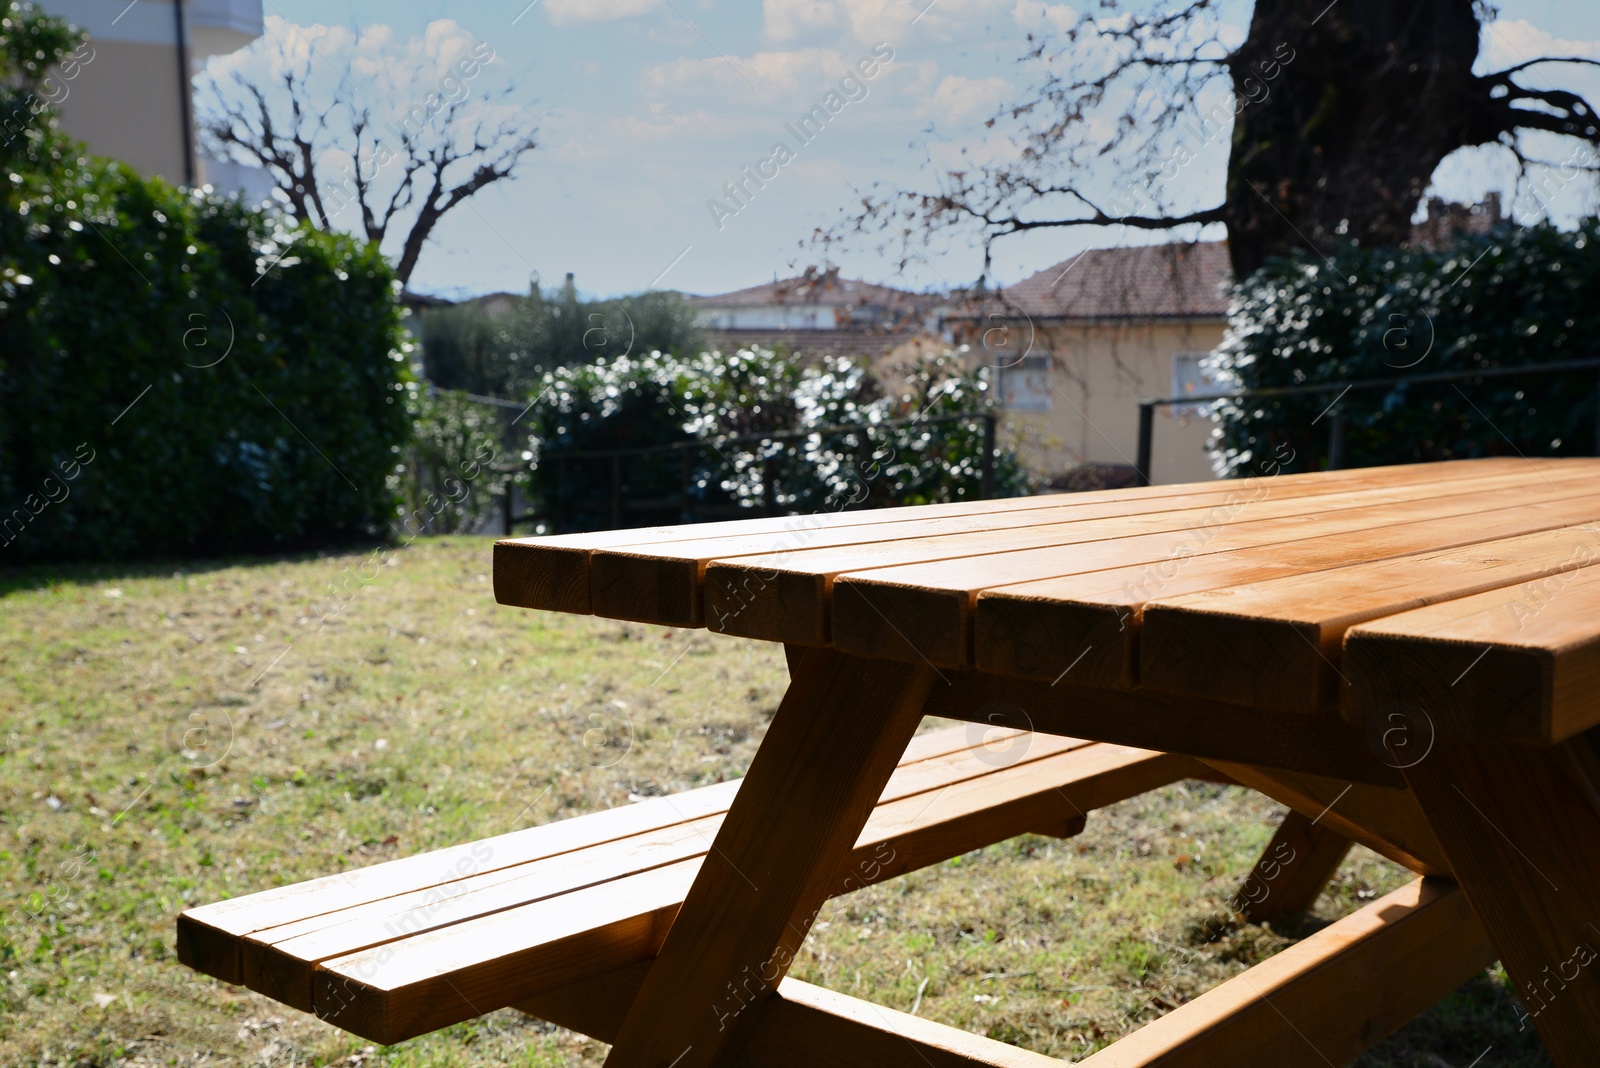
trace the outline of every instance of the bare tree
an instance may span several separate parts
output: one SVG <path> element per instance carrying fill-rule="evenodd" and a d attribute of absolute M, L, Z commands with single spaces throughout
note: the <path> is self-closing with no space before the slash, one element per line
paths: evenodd
<path fill-rule="evenodd" d="M 1032 89 L 989 121 L 999 137 L 1009 133 L 1015 149 L 999 161 L 943 170 L 936 191 L 874 188 L 841 227 L 818 235 L 824 244 L 865 233 L 902 248 L 902 265 L 938 235 L 977 230 L 984 245 L 986 277 L 996 240 L 1033 231 L 1091 226 L 1150 230 L 1225 224 L 1235 276 L 1246 277 L 1271 256 L 1352 237 L 1368 244 L 1400 244 L 1437 166 L 1450 152 L 1466 146 L 1501 145 L 1517 162 L 1519 189 L 1552 167 L 1564 178 L 1597 171 L 1600 119 L 1584 97 L 1547 81 L 1560 64 L 1600 64 L 1586 58 L 1538 56 L 1493 73 L 1473 74 L 1482 28 L 1496 12 L 1470 0 L 1257 0 L 1246 35 L 1231 44 L 1215 0 L 1197 0 L 1147 15 L 1125 11 L 1120 0 L 1102 0 L 1106 13 L 1030 39 L 1026 61 L 1042 71 Z M 1190 166 L 1214 140 L 1228 143 L 1226 178 L 1221 194 L 1194 179 Z M 1552 159 L 1529 146 L 1543 133 L 1574 140 L 1571 155 Z M 1103 180 L 1108 162 L 1118 172 L 1113 182 Z"/>
<path fill-rule="evenodd" d="M 537 143 L 526 111 L 510 100 L 512 88 L 475 94 L 471 85 L 494 55 L 489 46 L 457 38 L 455 48 L 440 49 L 434 38 L 426 55 L 416 46 L 376 58 L 360 37 L 347 35 L 304 48 L 293 47 L 304 31 L 280 19 L 269 19 L 269 36 L 257 45 L 262 53 L 214 71 L 203 88 L 198 123 L 205 145 L 216 156 L 264 168 L 284 195 L 292 217 L 322 229 L 355 229 L 380 246 L 389 239 L 399 281 L 407 283 L 432 231 L 447 213 L 488 185 L 510 176 Z"/>

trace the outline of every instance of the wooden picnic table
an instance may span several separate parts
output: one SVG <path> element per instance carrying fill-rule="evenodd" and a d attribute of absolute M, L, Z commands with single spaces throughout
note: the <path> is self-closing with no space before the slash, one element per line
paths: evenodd
<path fill-rule="evenodd" d="M 1050 1065 L 1049 1058 L 785 977 L 825 899 L 1027 831 L 1070 837 L 1093 810 L 1187 776 L 1239 783 L 1281 801 L 1290 811 L 1234 902 L 1253 921 L 1307 908 L 1356 841 L 1413 870 L 1419 877 L 1082 1061 L 1093 1068 L 1344 1064 L 1500 958 L 1551 1055 L 1563 1066 L 1600 1063 L 1600 808 L 1600 567 L 1600 460 L 1491 459 L 859 512 L 845 512 L 502 541 L 495 546 L 494 591 L 502 604 L 714 631 L 785 644 L 792 681 L 744 778 L 186 910 L 178 921 L 178 958 L 199 971 L 252 988 L 377 1041 L 393 1042 L 509 1005 L 614 1043 L 608 1064 L 656 1068 L 714 1065 Z M 1018 755 L 997 761 L 972 734 L 1009 739 Z M 926 715 L 974 724 L 912 738 Z"/>
<path fill-rule="evenodd" d="M 786 644 L 793 681 L 616 1037 L 608 1064 L 657 1068 L 731 1063 L 748 1042 L 770 1051 L 794 1012 L 783 977 L 921 718 L 931 715 L 1185 754 L 1287 804 L 1317 825 L 1369 846 L 1428 877 L 1313 954 L 1286 953 L 1244 974 L 1279 968 L 1194 1012 L 1208 994 L 1091 1059 L 1095 1065 L 1248 1063 L 1343 1063 L 1411 1017 L 1498 954 L 1551 1054 L 1560 1065 L 1595 1064 L 1600 1051 L 1600 807 L 1600 763 L 1593 730 L 1600 715 L 1600 525 L 1600 460 L 1493 459 L 970 503 L 502 541 L 495 547 L 495 595 L 504 604 L 722 632 Z M 866 1054 L 816 1053 L 827 1044 L 890 1035 L 943 1064 L 1044 1064 L 1041 1057 L 860 1006 L 816 1012 L 792 1035 L 794 1063 L 874 1063 Z"/>

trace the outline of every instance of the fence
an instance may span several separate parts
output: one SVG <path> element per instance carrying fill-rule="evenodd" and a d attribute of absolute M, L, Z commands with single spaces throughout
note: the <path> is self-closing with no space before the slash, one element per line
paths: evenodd
<path fill-rule="evenodd" d="M 839 424 L 803 430 L 731 436 L 618 449 L 554 451 L 542 455 L 539 463 L 555 467 L 557 488 L 546 508 L 518 514 L 515 505 L 515 481 L 526 469 L 522 467 L 495 468 L 501 476 L 501 526 L 508 536 L 517 525 L 548 520 L 552 530 L 564 530 L 570 519 L 567 489 L 576 465 L 600 463 L 608 470 L 607 510 L 610 528 L 620 530 L 628 513 L 674 510 L 681 522 L 690 523 L 731 516 L 781 514 L 778 463 L 780 456 L 768 446 L 823 437 L 858 436 L 857 453 L 874 432 L 957 423 L 982 424 L 982 440 L 977 491 L 980 499 L 989 499 L 994 494 L 997 420 L 993 411 L 861 424 Z M 697 458 L 707 451 L 719 452 L 757 445 L 762 465 L 762 504 L 759 510 L 739 504 L 708 504 L 695 498 Z M 649 458 L 680 456 L 681 481 L 678 493 L 669 497 L 637 498 L 624 493 L 630 465 Z M 498 399 L 469 397 L 509 406 Z"/>
<path fill-rule="evenodd" d="M 1223 394 L 1193 395 L 1142 400 L 1139 404 L 1137 467 L 1137 486 L 1150 486 L 1153 448 L 1154 413 L 1156 407 L 1204 403 L 1226 400 L 1337 393 L 1330 410 L 1328 470 L 1344 466 L 1346 415 L 1339 402 L 1349 392 L 1392 388 L 1399 385 L 1470 380 L 1518 375 L 1533 375 L 1600 368 L 1600 359 L 1581 359 L 1544 364 L 1486 368 L 1459 372 L 1439 372 L 1399 377 L 1267 388 Z M 1600 383 L 1597 383 L 1596 397 L 1597 411 L 1595 454 L 1600 456 Z"/>

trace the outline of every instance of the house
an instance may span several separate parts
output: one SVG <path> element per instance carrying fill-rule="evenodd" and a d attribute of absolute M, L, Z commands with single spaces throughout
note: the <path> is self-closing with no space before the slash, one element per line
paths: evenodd
<path fill-rule="evenodd" d="M 1226 324 L 1231 271 L 1225 242 L 1204 242 L 1088 250 L 1004 289 L 969 298 L 946 313 L 943 323 L 956 342 L 968 345 L 974 359 L 992 366 L 1007 433 L 1018 444 L 1027 464 L 1043 477 L 1074 485 L 1072 471 L 1086 469 L 1131 473 L 1137 451 L 1139 400 L 1212 391 L 1200 370 L 1200 360 L 1221 342 Z M 1155 482 L 1168 483 L 1215 478 L 1205 446 L 1214 425 L 1200 406 L 1174 406 L 1156 410 L 1153 461 Z"/>
<path fill-rule="evenodd" d="M 850 356 L 876 356 L 897 346 L 925 329 L 925 318 L 940 298 L 840 277 L 837 267 L 820 270 L 812 266 L 799 276 L 718 295 L 686 297 L 713 346 L 725 349 L 782 344 L 796 352 Z"/>
<path fill-rule="evenodd" d="M 273 185 L 264 169 L 204 158 L 196 147 L 192 78 L 202 71 L 208 58 L 241 49 L 264 33 L 263 0 L 39 0 L 39 7 L 74 24 L 88 36 L 79 54 L 52 77 L 51 95 L 64 131 L 88 144 L 92 152 L 124 161 L 139 171 L 187 186 L 210 184 L 225 194 L 241 192 L 254 201 L 269 196 Z"/>

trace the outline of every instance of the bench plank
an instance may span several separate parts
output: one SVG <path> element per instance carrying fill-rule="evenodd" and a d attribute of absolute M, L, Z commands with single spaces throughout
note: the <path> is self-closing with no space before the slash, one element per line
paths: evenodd
<path fill-rule="evenodd" d="M 740 783 L 736 780 L 586 815 L 578 822 L 567 820 L 512 832 L 471 843 L 347 871 L 186 910 L 178 919 L 177 950 L 181 963 L 231 983 L 242 984 L 241 939 L 281 925 L 477 875 L 532 862 L 725 812 Z M 974 742 L 964 727 L 930 732 L 913 739 L 901 761 L 901 769 L 920 762 L 967 752 Z M 906 771 L 898 769 L 890 789 L 907 789 Z M 1062 745 L 1084 744 L 1067 738 Z"/>
<path fill-rule="evenodd" d="M 647 869 L 703 856 L 720 828 L 726 805 L 716 813 L 527 863 L 404 890 L 393 884 L 391 893 L 366 903 L 273 926 L 244 937 L 241 947 L 243 985 L 304 1011 L 312 1011 L 311 974 L 318 962 L 538 900 L 557 896 Z M 954 835 L 962 842 L 975 840 L 962 821 L 987 821 L 999 829 L 1021 826 L 1042 830 L 1053 825 L 1049 809 L 1026 815 L 1015 806 L 1077 773 L 1097 774 L 1101 769 L 1094 759 L 1066 761 L 1049 759 L 1092 745 L 1079 739 L 1028 735 L 1023 753 L 1009 768 L 992 762 L 988 752 L 966 747 L 943 753 L 966 732 L 959 728 L 923 745 L 920 756 L 896 768 L 862 837 L 877 846 L 881 864 L 898 863 L 897 874 L 952 855 L 938 841 L 922 842 L 931 835 Z M 1133 753 L 1157 775 L 1190 767 L 1180 758 L 1151 762 L 1146 752 L 1116 748 L 1122 754 Z"/>
<path fill-rule="evenodd" d="M 579 968 L 585 976 L 654 956 L 700 863 L 698 857 L 615 881 L 627 887 L 616 893 L 586 889 L 569 903 L 553 898 L 425 932 L 323 963 L 313 971 L 315 1013 L 370 1039 L 388 1044 L 472 1017 L 570 981 L 579 938 L 585 953 L 600 953 Z M 1060 754 L 936 794 L 904 798 L 875 812 L 851 853 L 833 877 L 830 895 L 842 894 L 1015 835 L 1159 787 L 1199 770 L 1185 758 L 1122 747 L 1093 745 Z M 561 926 L 574 910 L 585 918 L 577 928 Z"/>

